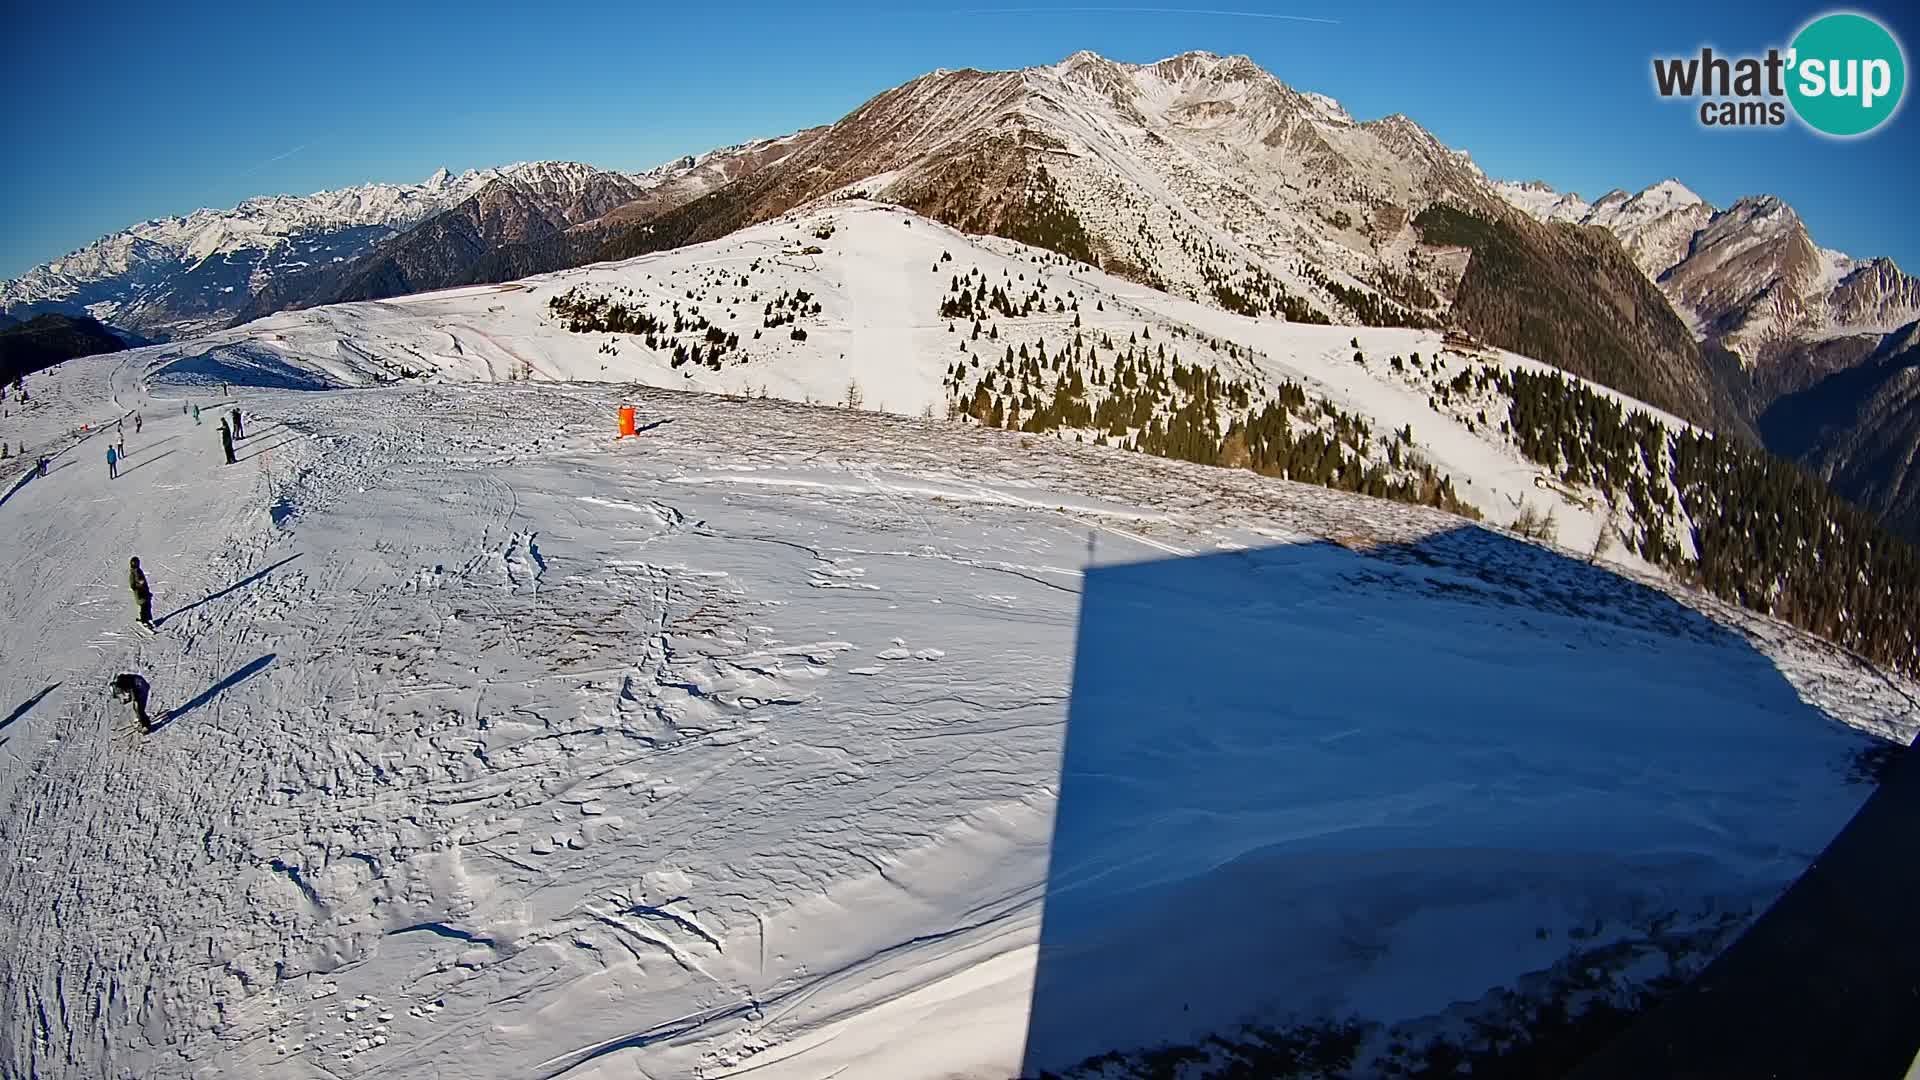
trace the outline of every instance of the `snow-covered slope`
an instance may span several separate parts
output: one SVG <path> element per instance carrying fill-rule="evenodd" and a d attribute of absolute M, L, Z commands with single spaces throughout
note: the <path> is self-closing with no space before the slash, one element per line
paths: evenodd
<path fill-rule="evenodd" d="M 289 378 L 342 387 L 424 376 L 437 380 L 619 381 L 820 403 L 844 403 L 851 386 L 865 408 L 911 415 L 957 415 L 981 385 L 1000 393 L 1009 383 L 992 372 L 1009 356 L 1039 350 L 1076 357 L 1091 376 L 1129 353 L 1165 364 L 1200 364 L 1247 385 L 1254 410 L 1285 382 L 1305 388 L 1310 411 L 1325 403 L 1366 422 L 1368 433 L 1351 447 L 1385 470 L 1400 454 L 1429 462 L 1463 503 L 1503 525 L 1528 508 L 1557 513 L 1564 544 L 1591 548 L 1608 513 L 1593 491 L 1560 483 L 1524 457 L 1500 428 L 1505 403 L 1454 381 L 1509 371 L 1549 372 L 1544 364 L 1497 350 L 1448 351 L 1437 331 L 1321 326 L 1236 315 L 996 237 L 970 236 L 892 207 L 850 199 L 807 209 L 707 244 L 510 283 L 284 313 L 212 336 L 145 349 L 140 362 L 209 379 Z M 1045 286 L 1040 311 L 1009 317 L 987 312 L 976 337 L 971 319 L 940 314 L 961 274 L 1022 297 Z M 589 331 L 562 312 L 589 302 L 619 305 L 668 324 L 657 334 Z M 1598 386 L 1594 390 L 1683 430 L 1685 423 Z M 1055 434 L 1091 441 L 1111 433 L 1091 423 L 1068 425 Z M 1030 392 L 1046 398 L 1061 372 L 1051 369 L 1033 377 Z M 1154 414 L 1165 424 L 1178 399 Z M 1623 547 L 1611 557 L 1641 563 Z"/>
<path fill-rule="evenodd" d="M 990 252 L 893 212 L 848 207 L 824 248 L 884 227 L 899 261 L 841 286 L 904 291 L 859 323 L 825 283 L 853 269 L 832 254 L 784 256 L 777 226 L 728 245 L 497 290 L 307 313 L 209 343 L 82 359 L 35 378 L 28 441 L 57 454 L 45 479 L 5 480 L 0 636 L 0 1076 L 91 1077 L 1000 1077 L 1254 1021 L 1346 1016 L 1373 1024 L 1367 1060 L 1460 1028 L 1485 994 L 1534 991 L 1561 964 L 1626 985 L 1695 968 L 1805 866 L 1868 791 L 1845 780 L 1868 731 L 1912 732 L 1908 688 L 1782 626 L 1622 578 L 1432 511 L 1221 469 L 952 423 L 553 379 L 568 370 L 695 386 L 832 387 L 802 368 L 837 356 L 900 409 L 940 378 L 913 347 L 947 332 L 917 314 L 948 282 L 936 250 L 989 266 Z M 743 273 L 758 258 L 818 286 L 817 349 L 687 378 L 624 339 L 610 358 L 538 315 L 559 285 L 697 291 L 703 259 Z M 455 379 L 531 365 L 533 381 L 349 388 L 405 353 Z M 145 672 L 164 724 L 143 738 L 103 690 L 116 671 Z M 157 635 L 134 632 L 124 582 L 127 556 L 141 555 L 156 592 Z M 211 422 L 234 405 L 248 414 L 237 465 L 221 465 Z M 1323 344 L 1275 335 L 1276 363 L 1324 371 Z M 99 434 L 133 411 L 120 479 L 106 478 Z M 611 438 L 619 404 L 640 407 L 640 437 Z"/>

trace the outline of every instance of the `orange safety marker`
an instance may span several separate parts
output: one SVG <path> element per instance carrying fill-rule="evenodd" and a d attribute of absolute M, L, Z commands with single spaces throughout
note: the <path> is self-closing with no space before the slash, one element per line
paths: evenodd
<path fill-rule="evenodd" d="M 636 419 L 634 406 L 622 406 L 619 410 L 619 437 L 636 436 Z"/>

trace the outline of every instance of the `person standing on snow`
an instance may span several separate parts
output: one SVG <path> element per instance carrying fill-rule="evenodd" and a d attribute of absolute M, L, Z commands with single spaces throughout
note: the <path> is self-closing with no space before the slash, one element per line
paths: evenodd
<path fill-rule="evenodd" d="M 198 404 L 191 405 L 191 414 L 196 425 L 200 424 L 200 410 Z"/>
<path fill-rule="evenodd" d="M 110 479 L 117 478 L 118 455 L 115 446 L 109 445 L 106 451 L 106 459 L 109 470 Z"/>
<path fill-rule="evenodd" d="M 219 427 L 221 443 L 227 464 L 235 464 L 236 460 L 232 438 L 223 417 Z"/>
<path fill-rule="evenodd" d="M 143 423 L 142 417 L 138 412 L 134 416 L 136 435 L 140 434 L 142 429 Z"/>
<path fill-rule="evenodd" d="M 240 409 L 236 405 L 231 411 L 232 431 L 235 439 L 244 439 Z"/>
<path fill-rule="evenodd" d="M 138 556 L 130 557 L 129 568 L 129 584 L 137 605 L 137 619 L 140 624 L 149 629 L 153 627 L 151 591 Z"/>
<path fill-rule="evenodd" d="M 135 717 L 144 734 L 152 734 L 152 724 L 147 710 L 150 685 L 142 676 L 134 673 L 121 673 L 113 679 L 111 686 L 115 699 L 132 704 Z"/>

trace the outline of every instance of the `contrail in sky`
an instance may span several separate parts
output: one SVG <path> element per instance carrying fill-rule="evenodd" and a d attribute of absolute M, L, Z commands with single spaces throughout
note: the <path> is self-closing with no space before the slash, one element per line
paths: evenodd
<path fill-rule="evenodd" d="M 250 175 L 272 164 L 290 157 L 304 150 L 310 144 L 302 144 L 285 152 L 260 162 L 236 175 L 241 176 Z"/>

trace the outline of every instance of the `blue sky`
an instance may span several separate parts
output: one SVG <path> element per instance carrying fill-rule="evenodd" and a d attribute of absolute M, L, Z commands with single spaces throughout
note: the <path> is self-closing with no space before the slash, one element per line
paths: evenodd
<path fill-rule="evenodd" d="M 532 159 L 573 159 L 624 169 L 839 118 L 873 94 L 937 67 L 1006 68 L 1053 62 L 1080 48 L 1141 62 L 1193 48 L 1248 55 L 1294 87 L 1332 94 L 1361 120 L 1404 111 L 1497 176 L 1541 179 L 1591 197 L 1675 175 L 1720 206 L 1745 193 L 1776 193 L 1799 209 L 1819 243 L 1863 256 L 1883 254 L 1920 273 L 1914 207 L 1917 109 L 1909 107 L 1869 139 L 1834 142 L 1799 129 L 1721 132 L 1700 129 L 1689 106 L 1656 99 L 1648 69 L 1652 56 L 1782 46 L 1820 7 L 1763 3 L 1627 3 L 1605 6 L 1259 2 L 1254 0 L 1094 5 L 998 0 L 900 8 L 880 2 L 646 6 L 346 3 L 37 4 L 14 11 L 8 62 L 0 72 L 7 160 L 0 176 L 0 274 L 10 275 L 143 218 L 233 204 L 250 194 L 305 191 Z M 1920 18 L 1902 7 L 1865 5 L 1908 44 L 1920 49 Z"/>

